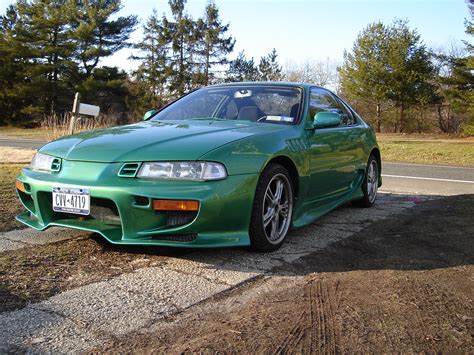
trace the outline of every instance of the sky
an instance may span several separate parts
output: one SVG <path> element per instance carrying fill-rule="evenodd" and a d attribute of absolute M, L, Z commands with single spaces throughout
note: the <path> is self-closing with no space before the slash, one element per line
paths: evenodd
<path fill-rule="evenodd" d="M 305 62 L 307 59 L 322 60 L 329 58 L 338 62 L 342 61 L 344 50 L 350 50 L 359 32 L 370 23 L 379 20 L 389 25 L 395 18 L 407 19 L 410 27 L 417 30 L 425 44 L 431 48 L 445 47 L 463 40 L 472 40 L 464 32 L 464 21 L 469 15 L 465 0 L 244 0 L 214 0 L 219 9 L 222 22 L 231 24 L 228 31 L 237 41 L 234 50 L 230 57 L 234 57 L 243 49 L 248 57 L 253 57 L 258 61 L 260 57 L 265 55 L 275 48 L 279 57 L 280 64 Z M 161 14 L 169 14 L 168 0 L 122 0 L 123 7 L 119 15 L 135 14 L 144 23 L 154 8 Z M 124 49 L 114 55 L 101 61 L 103 65 L 116 66 L 131 71 L 138 64 L 128 59 L 133 49 Z M 186 7 L 188 13 L 194 18 L 201 16 L 208 0 L 188 0 Z M 142 32 L 140 24 L 130 40 L 135 42 L 141 39 Z M 12 0 L 0 0 L 0 11 L 3 13 Z"/>

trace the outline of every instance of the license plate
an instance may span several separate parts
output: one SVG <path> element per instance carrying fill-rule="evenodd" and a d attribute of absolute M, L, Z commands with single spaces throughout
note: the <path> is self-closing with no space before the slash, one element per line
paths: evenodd
<path fill-rule="evenodd" d="M 53 186 L 52 191 L 52 203 L 53 211 L 58 212 L 63 212 L 84 215 L 90 215 L 90 194 L 89 189 L 77 187 L 57 186 Z"/>

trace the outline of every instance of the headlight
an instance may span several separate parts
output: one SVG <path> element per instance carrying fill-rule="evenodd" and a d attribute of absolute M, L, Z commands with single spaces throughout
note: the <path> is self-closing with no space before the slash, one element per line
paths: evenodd
<path fill-rule="evenodd" d="M 143 163 L 137 175 L 138 178 L 172 179 L 193 180 L 217 180 L 227 178 L 226 168 L 221 164 L 212 162 L 148 162 Z"/>
<path fill-rule="evenodd" d="M 55 157 L 41 153 L 36 153 L 31 162 L 30 167 L 32 170 L 51 171 L 52 171 L 52 164 Z"/>

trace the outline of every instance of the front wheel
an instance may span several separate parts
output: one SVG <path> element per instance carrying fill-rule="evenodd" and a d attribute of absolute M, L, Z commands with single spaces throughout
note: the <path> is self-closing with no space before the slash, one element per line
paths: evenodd
<path fill-rule="evenodd" d="M 371 207 L 374 203 L 376 199 L 379 180 L 379 165 L 377 160 L 374 155 L 371 155 L 369 159 L 364 180 L 362 185 L 362 189 L 364 194 L 363 198 L 352 202 L 356 207 L 362 207 L 366 208 Z"/>
<path fill-rule="evenodd" d="M 283 243 L 291 224 L 294 195 L 291 179 L 287 170 L 279 164 L 270 164 L 262 173 L 258 182 L 254 201 L 250 226 L 249 231 L 250 239 L 252 248 L 259 251 L 267 252 L 279 249 Z"/>

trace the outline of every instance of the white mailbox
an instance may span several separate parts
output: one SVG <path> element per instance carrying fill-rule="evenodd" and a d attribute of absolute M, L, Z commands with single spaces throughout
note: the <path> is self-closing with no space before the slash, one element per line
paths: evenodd
<path fill-rule="evenodd" d="M 81 115 L 85 115 L 97 117 L 98 116 L 100 111 L 100 108 L 101 107 L 92 105 L 80 103 L 79 106 L 79 114 Z"/>
<path fill-rule="evenodd" d="M 80 103 L 80 95 L 78 91 L 75 96 L 74 102 L 73 104 L 72 115 L 70 123 L 70 129 L 69 127 L 70 134 L 74 134 L 74 128 L 75 122 L 79 119 L 81 115 L 97 117 L 100 111 L 100 107 L 98 106 L 88 104 Z"/>

